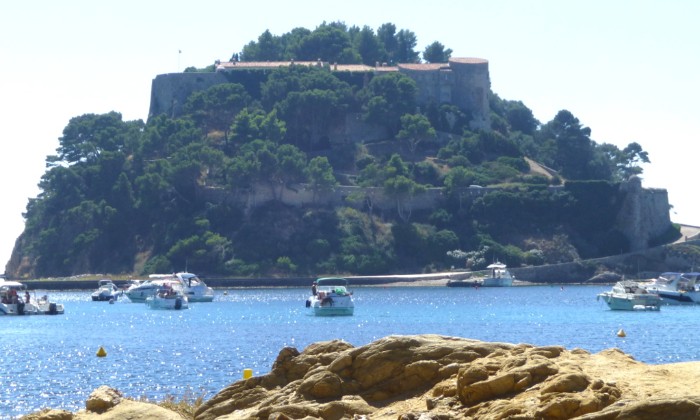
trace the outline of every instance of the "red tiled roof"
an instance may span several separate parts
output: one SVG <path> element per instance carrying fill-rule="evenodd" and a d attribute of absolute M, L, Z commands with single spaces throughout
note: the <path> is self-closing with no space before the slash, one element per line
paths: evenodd
<path fill-rule="evenodd" d="M 479 58 L 469 57 L 460 57 L 456 58 L 450 58 L 449 62 L 453 62 L 467 64 L 487 64 L 488 60 L 483 59 Z"/>
<path fill-rule="evenodd" d="M 431 71 L 449 67 L 447 63 L 403 63 L 398 65 L 398 67 L 410 70 L 421 71 Z"/>
<path fill-rule="evenodd" d="M 241 61 L 237 62 L 224 62 L 220 63 L 219 67 L 226 69 L 249 69 L 270 68 L 287 67 L 291 65 L 318 66 L 320 62 L 314 61 L 303 61 L 299 62 L 293 61 L 280 61 L 258 62 L 246 62 Z M 320 63 L 322 65 L 326 63 Z"/>

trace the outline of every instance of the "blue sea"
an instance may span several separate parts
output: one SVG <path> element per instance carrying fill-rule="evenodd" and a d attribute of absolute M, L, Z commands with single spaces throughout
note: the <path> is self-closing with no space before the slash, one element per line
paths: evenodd
<path fill-rule="evenodd" d="M 529 286 L 504 288 L 393 287 L 354 287 L 355 315 L 350 317 L 313 317 L 304 305 L 310 289 L 302 288 L 219 289 L 212 303 L 191 303 L 189 309 L 180 311 L 152 310 L 142 303 L 131 303 L 125 296 L 114 304 L 90 301 L 90 291 L 48 292 L 50 300 L 65 304 L 65 314 L 54 316 L 1 317 L 0 364 L 4 372 L 0 389 L 0 418 L 7 419 L 48 407 L 76 411 L 84 407 L 88 395 L 98 386 L 107 385 L 119 390 L 128 397 L 158 400 L 166 396 L 208 399 L 229 384 L 242 378 L 244 369 L 252 369 L 255 376 L 268 373 L 281 348 L 291 346 L 301 350 L 313 342 L 340 339 L 359 347 L 388 335 L 437 334 L 500 342 L 563 346 L 569 349 L 580 348 L 593 352 L 615 347 L 644 362 L 655 364 L 700 360 L 700 337 L 692 328 L 700 314 L 700 306 L 663 306 L 660 312 L 629 312 L 611 311 L 595 296 L 611 286 Z M 95 356 L 101 346 L 108 355 L 102 358 Z M 626 331 L 626 338 L 616 336 L 619 329 Z"/>

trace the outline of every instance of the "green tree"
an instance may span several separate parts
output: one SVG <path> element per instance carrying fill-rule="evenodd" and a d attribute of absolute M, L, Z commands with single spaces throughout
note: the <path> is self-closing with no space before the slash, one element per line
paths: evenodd
<path fill-rule="evenodd" d="M 386 54 L 384 61 L 388 61 L 388 63 L 393 65 L 395 62 L 395 58 L 397 54 L 398 47 L 398 43 L 396 37 L 396 26 L 391 23 L 383 23 L 377 30 L 377 37 L 383 48 Z"/>
<path fill-rule="evenodd" d="M 644 151 L 639 143 L 633 142 L 627 145 L 622 151 L 621 160 L 618 165 L 619 170 L 623 179 L 629 178 L 629 176 L 641 174 L 644 170 L 639 166 L 644 163 L 650 163 L 648 152 Z"/>
<path fill-rule="evenodd" d="M 287 130 L 287 139 L 294 144 L 307 150 L 312 150 L 327 133 L 331 126 L 338 123 L 343 115 L 347 105 L 335 91 L 327 90 L 313 89 L 299 92 L 292 92 L 282 101 L 278 102 L 277 107 L 278 113 L 285 122 Z"/>
<path fill-rule="evenodd" d="M 594 145 L 590 138 L 591 129 L 583 126 L 576 117 L 567 110 L 563 110 L 558 112 L 554 119 L 544 126 L 540 135 L 553 140 L 556 150 L 555 159 L 555 163 L 561 171 L 563 176 L 570 179 L 591 179 L 590 163 L 593 156 Z"/>
<path fill-rule="evenodd" d="M 266 114 L 262 109 L 248 107 L 242 110 L 235 118 L 231 128 L 231 138 L 233 142 L 239 145 L 255 140 L 269 140 L 276 143 L 280 143 L 284 139 L 286 132 L 286 124 L 278 118 L 276 109 Z"/>
<path fill-rule="evenodd" d="M 318 27 L 307 36 L 301 40 L 297 52 L 299 60 L 308 61 L 318 60 L 334 63 L 340 63 L 344 64 L 355 63 L 359 63 L 362 59 L 352 47 L 351 41 L 347 31 L 337 25 L 324 23 Z"/>
<path fill-rule="evenodd" d="M 373 67 L 377 62 L 381 62 L 386 54 L 380 41 L 375 35 L 373 30 L 367 26 L 364 26 L 359 32 L 355 42 L 355 47 L 362 58 L 362 63 Z"/>
<path fill-rule="evenodd" d="M 419 53 L 415 49 L 417 42 L 417 36 L 411 31 L 403 29 L 396 34 L 397 46 L 395 61 L 399 63 L 417 63 L 419 60 Z"/>
<path fill-rule="evenodd" d="M 363 101 L 364 118 L 369 122 L 385 126 L 390 129 L 393 133 L 397 133 L 400 127 L 400 118 L 405 114 L 414 113 L 416 106 L 417 85 L 411 78 L 399 73 L 390 73 L 374 77 L 363 91 L 359 94 Z"/>
<path fill-rule="evenodd" d="M 227 142 L 230 128 L 235 116 L 248 105 L 253 100 L 242 85 L 235 83 L 226 83 L 215 85 L 205 90 L 196 92 L 190 95 L 184 106 L 185 112 L 191 115 L 195 122 L 207 132 L 214 130 L 222 131 L 224 134 L 224 138 Z"/>
<path fill-rule="evenodd" d="M 448 62 L 450 58 L 453 51 L 448 48 L 446 50 L 444 45 L 437 41 L 436 41 L 426 47 L 422 55 L 424 61 L 431 63 L 444 63 Z"/>
<path fill-rule="evenodd" d="M 59 139 L 58 155 L 47 157 L 47 164 L 51 165 L 61 162 L 72 164 L 80 162 L 93 163 L 105 152 L 117 152 L 130 153 L 137 144 L 143 125 L 142 121 L 123 122 L 121 114 L 114 112 L 110 112 L 106 114 L 87 114 L 71 119 Z"/>
<path fill-rule="evenodd" d="M 314 195 L 313 199 L 316 200 L 316 196 L 320 193 L 332 191 L 338 183 L 333 173 L 333 169 L 328 160 L 325 156 L 318 156 L 311 159 L 306 169 L 306 173 L 310 187 L 312 190 Z"/>
<path fill-rule="evenodd" d="M 436 132 L 426 117 L 420 114 L 406 114 L 401 117 L 401 128 L 397 136 L 398 139 L 407 142 L 409 150 L 414 157 L 418 145 L 422 142 L 436 137 Z"/>
<path fill-rule="evenodd" d="M 283 51 L 279 37 L 273 36 L 268 29 L 258 37 L 258 42 L 252 41 L 243 48 L 241 55 L 241 61 L 279 61 L 283 60 Z"/>
<path fill-rule="evenodd" d="M 426 188 L 422 185 L 418 184 L 414 181 L 402 175 L 398 175 L 387 179 L 384 185 L 384 191 L 387 196 L 395 200 L 396 204 L 396 208 L 399 216 L 404 222 L 408 222 L 411 216 L 412 210 L 411 200 L 417 195 L 425 192 Z"/>

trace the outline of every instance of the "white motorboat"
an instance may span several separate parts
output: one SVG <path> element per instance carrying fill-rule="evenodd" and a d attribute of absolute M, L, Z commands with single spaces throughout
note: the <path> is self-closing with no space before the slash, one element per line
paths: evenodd
<path fill-rule="evenodd" d="M 148 297 L 155 295 L 158 290 L 164 285 L 167 280 L 163 279 L 150 279 L 143 281 L 134 281 L 132 284 L 124 293 L 132 302 L 145 302 Z"/>
<path fill-rule="evenodd" d="M 483 278 L 482 281 L 483 281 L 482 286 L 487 287 L 509 287 L 513 285 L 513 277 L 505 264 L 504 264 L 497 261 L 486 268 L 491 270 L 490 276 Z"/>
<path fill-rule="evenodd" d="M 700 273 L 696 272 L 685 273 L 675 272 L 664 272 L 658 278 L 646 283 L 639 283 L 643 287 L 649 292 L 658 294 L 661 298 L 663 304 L 696 304 L 700 303 L 700 285 L 696 284 L 699 277 Z"/>
<path fill-rule="evenodd" d="M 146 298 L 145 302 L 151 309 L 162 309 L 179 310 L 188 308 L 188 298 L 183 292 L 182 288 L 179 282 L 173 281 L 165 281 L 155 294 Z"/>
<path fill-rule="evenodd" d="M 659 311 L 661 303 L 661 298 L 658 294 L 650 292 L 646 289 L 640 286 L 638 282 L 628 280 L 624 280 L 616 283 L 610 291 L 604 292 L 597 295 L 597 299 L 603 299 L 607 304 L 611 310 L 628 310 L 651 311 Z"/>
<path fill-rule="evenodd" d="M 510 272 L 505 264 L 504 264 L 497 261 L 486 267 L 489 271 L 484 277 L 472 278 L 461 280 L 449 280 L 447 283 L 447 287 L 509 287 L 513 285 L 514 276 Z"/>
<path fill-rule="evenodd" d="M 352 293 L 348 289 L 348 282 L 346 278 L 331 277 L 327 278 L 320 278 L 315 281 L 312 290 L 312 295 L 306 300 L 306 307 L 311 309 L 315 315 L 320 316 L 354 315 L 354 302 L 352 297 Z"/>
<path fill-rule="evenodd" d="M 47 296 L 45 295 L 38 299 L 36 297 L 32 298 L 26 286 L 22 283 L 14 281 L 9 281 L 2 279 L 0 282 L 0 315 L 52 315 L 64 313 L 64 305 L 49 301 Z"/>
<path fill-rule="evenodd" d="M 91 295 L 92 301 L 113 301 L 117 300 L 121 292 L 117 286 L 109 279 L 102 279 L 98 281 L 98 288 Z"/>
<path fill-rule="evenodd" d="M 190 302 L 212 302 L 214 298 L 214 290 L 210 287 L 208 287 L 204 281 L 195 274 L 186 272 L 179 272 L 172 274 L 153 274 L 149 276 L 150 279 L 159 280 L 171 280 L 178 281 L 182 286 L 183 292 L 187 297 Z"/>

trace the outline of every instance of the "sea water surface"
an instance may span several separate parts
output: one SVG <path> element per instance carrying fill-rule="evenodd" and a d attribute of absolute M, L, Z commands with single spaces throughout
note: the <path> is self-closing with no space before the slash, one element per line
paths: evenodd
<path fill-rule="evenodd" d="M 356 306 L 354 317 L 314 317 L 304 305 L 310 290 L 305 288 L 220 289 L 211 303 L 191 303 L 189 309 L 180 311 L 154 310 L 141 303 L 132 303 L 125 296 L 113 304 L 91 301 L 90 291 L 48 292 L 51 300 L 65 304 L 65 315 L 50 316 L 0 317 L 0 364 L 4 373 L 0 387 L 0 418 L 12 418 L 44 408 L 57 408 L 75 411 L 84 408 L 86 399 L 93 390 L 103 384 L 118 389 L 127 397 L 157 400 L 167 396 L 208 399 L 231 383 L 241 379 L 245 368 L 252 369 L 255 376 L 268 373 L 280 350 L 287 345 L 301 350 L 313 342 L 342 339 L 355 346 L 361 346 L 388 335 L 437 334 L 500 342 L 541 345 L 561 345 L 569 349 L 580 348 L 593 352 L 615 347 L 646 363 L 656 364 L 700 360 L 700 337 L 693 328 L 700 313 L 700 306 L 663 306 L 660 312 L 635 312 L 611 311 L 595 296 L 611 286 L 529 286 L 502 288 L 392 287 L 362 287 L 353 289 Z M 95 356 L 101 346 L 108 355 L 102 358 Z M 622 328 L 627 336 L 621 339 L 616 334 Z"/>

